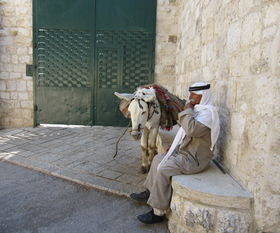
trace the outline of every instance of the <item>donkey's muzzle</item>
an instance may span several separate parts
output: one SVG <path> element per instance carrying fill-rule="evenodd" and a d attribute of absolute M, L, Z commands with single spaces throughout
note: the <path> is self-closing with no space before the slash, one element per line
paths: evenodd
<path fill-rule="evenodd" d="M 131 136 L 132 136 L 134 140 L 139 140 L 141 137 L 141 132 L 137 131 L 133 131 L 131 132 Z"/>

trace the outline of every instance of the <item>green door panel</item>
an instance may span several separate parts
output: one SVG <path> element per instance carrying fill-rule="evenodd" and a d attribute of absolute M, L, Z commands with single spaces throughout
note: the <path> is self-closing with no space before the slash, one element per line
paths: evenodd
<path fill-rule="evenodd" d="M 96 2 L 96 12 L 97 30 L 107 30 L 136 31 L 147 31 L 155 34 L 156 12 L 156 0 L 100 0 Z"/>
<path fill-rule="evenodd" d="M 66 29 L 91 30 L 95 19 L 94 13 L 95 1 L 91 0 L 34 0 L 36 8 L 36 26 L 40 28 L 41 27 L 45 28 Z"/>
<path fill-rule="evenodd" d="M 36 117 L 37 123 L 70 124 L 76 124 L 91 125 L 93 122 L 93 72 L 93 59 L 94 43 L 92 43 L 94 36 L 94 9 L 95 5 L 92 0 L 34 0 L 35 16 L 34 36 L 35 40 L 34 48 L 35 54 L 35 71 L 36 77 L 35 82 L 36 88 L 35 95 L 37 108 Z"/>
<path fill-rule="evenodd" d="M 38 122 L 42 123 L 55 124 L 60 124 L 83 125 L 91 125 L 90 114 L 90 110 L 89 106 L 91 105 L 91 94 L 90 90 L 79 88 L 58 88 L 54 87 L 48 88 L 42 88 L 38 87 L 37 89 L 40 94 L 36 100 L 41 103 L 38 107 Z M 46 107 L 43 106 L 50 106 Z"/>
<path fill-rule="evenodd" d="M 116 91 L 121 92 L 134 92 L 136 87 L 153 82 L 154 54 L 154 49 L 156 6 L 156 0 L 100 0 L 96 2 L 96 44 L 95 83 L 97 83 L 95 91 L 96 98 L 95 99 L 95 123 L 99 125 L 111 124 L 118 125 L 126 125 L 127 123 L 120 114 L 116 102 L 116 97 L 112 94 Z"/>
<path fill-rule="evenodd" d="M 93 125 L 108 125 L 117 126 L 126 125 L 127 121 L 118 110 L 118 99 L 112 94 L 116 91 L 121 92 L 133 92 L 136 87 L 153 82 L 156 9 L 156 0 L 33 0 L 34 14 L 34 29 L 33 33 L 34 41 L 35 81 L 36 123 L 72 124 Z"/>

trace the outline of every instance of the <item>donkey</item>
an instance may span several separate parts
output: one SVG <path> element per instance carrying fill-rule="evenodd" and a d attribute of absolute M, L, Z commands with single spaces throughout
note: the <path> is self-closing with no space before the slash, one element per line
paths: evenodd
<path fill-rule="evenodd" d="M 130 114 L 132 124 L 131 135 L 136 140 L 141 138 L 141 152 L 142 162 L 141 169 L 142 173 L 147 173 L 150 167 L 156 151 L 157 138 L 160 126 L 163 128 L 170 129 L 175 124 L 178 117 L 178 112 L 181 111 L 184 105 L 184 101 L 173 95 L 161 86 L 154 84 L 138 88 L 134 94 L 119 93 L 115 92 L 115 95 L 122 100 L 120 104 L 120 109 L 126 118 Z"/>
<path fill-rule="evenodd" d="M 148 89 L 144 88 L 140 88 L 133 94 L 122 94 L 115 92 L 114 94 L 121 99 L 126 101 L 129 105 L 128 110 L 130 114 L 132 124 L 131 135 L 134 139 L 138 140 L 141 136 L 141 152 L 142 161 L 141 170 L 143 174 L 148 172 L 156 150 L 156 141 L 158 133 L 160 121 L 161 112 L 160 108 L 159 103 L 156 97 L 155 90 L 152 88 Z M 142 136 L 140 134 L 143 130 Z"/>

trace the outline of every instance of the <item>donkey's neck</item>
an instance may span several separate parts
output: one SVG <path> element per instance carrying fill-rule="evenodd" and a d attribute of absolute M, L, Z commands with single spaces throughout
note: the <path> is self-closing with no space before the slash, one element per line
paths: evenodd
<path fill-rule="evenodd" d="M 160 122 L 161 112 L 158 100 L 156 99 L 150 104 L 149 111 L 149 118 L 145 126 L 149 129 L 159 127 Z"/>

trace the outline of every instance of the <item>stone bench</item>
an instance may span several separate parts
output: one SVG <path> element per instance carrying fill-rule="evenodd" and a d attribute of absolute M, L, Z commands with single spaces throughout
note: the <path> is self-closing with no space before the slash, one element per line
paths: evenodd
<path fill-rule="evenodd" d="M 249 233 L 253 232 L 253 218 L 252 214 L 253 206 L 253 196 L 228 174 L 224 174 L 219 170 L 213 162 L 209 168 L 202 173 L 191 175 L 181 175 L 172 177 L 172 183 L 173 193 L 171 203 L 171 212 L 169 216 L 168 227 L 171 233 Z M 178 130 L 175 128 L 173 132 L 159 132 L 161 146 L 162 145 L 165 150 L 170 144 L 174 137 L 174 133 Z"/>

